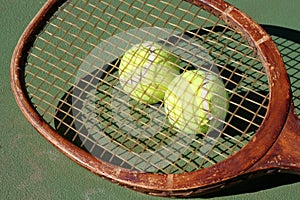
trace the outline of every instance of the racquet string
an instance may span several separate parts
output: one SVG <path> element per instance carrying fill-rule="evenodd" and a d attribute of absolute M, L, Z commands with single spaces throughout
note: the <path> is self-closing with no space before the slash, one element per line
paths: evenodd
<path fill-rule="evenodd" d="M 25 73 L 25 79 L 27 91 L 33 105 L 41 116 L 61 135 L 99 159 L 129 169 L 155 173 L 179 173 L 193 171 L 211 166 L 230 157 L 246 145 L 256 132 L 263 120 L 268 107 L 269 95 L 269 86 L 266 73 L 254 50 L 239 33 L 211 14 L 186 2 L 169 0 L 148 2 L 144 1 L 92 1 L 79 0 L 65 2 L 52 17 L 38 36 L 29 53 Z M 135 43 L 150 39 L 154 42 L 164 42 L 169 46 L 176 46 L 176 52 L 184 52 L 180 63 L 181 71 L 186 71 L 198 64 L 199 60 L 206 66 L 202 69 L 208 72 L 212 71 L 222 79 L 228 93 L 229 108 L 221 128 L 211 127 L 216 133 L 215 135 L 204 134 L 188 135 L 170 125 L 165 115 L 162 103 L 150 105 L 140 103 L 126 96 L 119 83 L 118 68 L 121 56 L 119 52 L 123 52 Z M 200 50 L 189 49 L 191 45 Z"/>

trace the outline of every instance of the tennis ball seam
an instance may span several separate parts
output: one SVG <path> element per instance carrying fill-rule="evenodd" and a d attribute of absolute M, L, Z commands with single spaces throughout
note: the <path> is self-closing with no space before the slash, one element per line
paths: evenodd
<path fill-rule="evenodd" d="M 227 115 L 222 113 L 225 111 L 225 108 L 220 111 L 215 112 L 214 106 L 228 107 L 226 102 L 224 98 L 227 98 L 227 94 L 224 86 L 224 90 L 220 89 L 222 83 L 220 79 L 216 76 L 212 74 L 198 70 L 191 70 L 184 73 L 174 79 L 170 84 L 166 92 L 165 101 L 165 110 L 170 121 L 172 125 L 179 129 L 183 130 L 189 133 L 200 131 L 201 132 L 206 132 L 210 126 L 216 124 L 215 121 L 226 116 Z M 217 103 L 217 105 L 213 105 L 214 98 L 216 98 L 220 101 L 224 101 L 224 103 Z M 181 102 L 184 100 L 184 96 L 188 96 L 193 100 L 188 100 L 191 102 Z M 188 89 L 190 90 L 190 94 L 185 91 Z M 196 83 L 197 87 L 192 85 Z M 187 111 L 191 109 L 191 112 Z"/>
<path fill-rule="evenodd" d="M 180 73 L 180 70 L 177 63 L 170 62 L 167 58 L 172 58 L 169 60 L 177 60 L 167 49 L 160 45 L 156 43 L 152 42 L 143 42 L 145 43 L 135 45 L 127 51 L 124 54 L 119 67 L 119 73 L 120 81 L 121 85 L 126 93 L 130 95 L 131 97 L 144 103 L 156 103 L 162 100 L 168 85 L 174 78 L 174 77 Z"/>

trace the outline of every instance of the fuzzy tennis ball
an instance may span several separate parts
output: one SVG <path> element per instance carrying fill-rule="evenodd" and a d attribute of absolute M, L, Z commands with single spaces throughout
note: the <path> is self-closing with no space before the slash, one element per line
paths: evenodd
<path fill-rule="evenodd" d="M 223 83 L 216 75 L 199 70 L 192 70 L 183 73 L 172 81 L 169 85 L 164 97 L 165 111 L 171 124 L 185 133 L 191 134 L 204 133 L 208 132 L 210 127 L 219 127 L 226 116 L 226 112 L 228 108 L 227 92 L 225 90 Z"/>
<path fill-rule="evenodd" d="M 121 85 L 124 90 L 128 94 L 134 99 L 142 102 L 151 104 L 156 103 L 162 100 L 165 94 L 165 92 L 169 84 L 180 72 L 178 65 L 179 60 L 177 56 L 171 53 L 166 47 L 156 43 L 150 42 L 146 42 L 135 45 L 127 51 L 126 51 L 121 60 L 119 68 L 119 78 Z"/>

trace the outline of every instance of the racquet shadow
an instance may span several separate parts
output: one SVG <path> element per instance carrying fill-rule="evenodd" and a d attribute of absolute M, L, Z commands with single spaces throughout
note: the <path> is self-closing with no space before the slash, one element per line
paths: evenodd
<path fill-rule="evenodd" d="M 300 32 L 293 30 L 275 26 L 263 25 L 263 27 L 272 37 L 279 49 L 284 60 L 291 83 L 291 87 L 296 113 L 300 116 L 300 37 L 299 39 Z M 200 196 L 204 198 L 209 198 L 234 195 L 246 193 L 250 193 L 273 188 L 298 182 L 300 182 L 300 176 L 294 176 L 296 175 L 275 173 L 273 174 L 264 174 L 261 176 L 253 176 L 250 178 L 243 178 L 236 184 L 232 184 L 216 192 Z M 56 127 L 60 133 L 61 132 L 63 136 L 74 144 L 89 152 L 89 150 L 83 144 L 81 139 L 76 134 L 74 125 L 70 128 L 69 124 L 74 124 L 74 120 L 72 110 L 72 94 L 76 88 L 71 88 L 62 99 L 58 107 L 61 107 L 62 112 L 57 113 L 56 118 L 61 120 L 55 120 Z M 232 96 L 232 101 L 240 102 L 240 96 L 248 95 L 247 99 L 252 99 L 256 101 L 263 96 L 268 95 L 263 91 L 259 91 L 260 95 L 253 94 L 249 93 L 245 94 L 240 94 L 237 96 Z M 230 123 L 237 123 L 233 126 L 238 128 L 239 130 L 243 130 L 247 128 L 249 124 L 247 123 L 241 123 L 241 121 L 232 119 Z M 232 86 L 230 83 L 225 86 L 230 90 L 233 86 L 240 81 L 240 76 L 231 76 Z M 234 111 L 245 119 L 251 115 L 243 110 Z M 260 109 L 249 103 L 246 105 L 242 106 L 251 110 L 255 110 Z M 232 68 L 227 71 L 222 71 L 222 76 L 227 77 L 231 75 Z M 232 134 L 239 134 L 228 128 L 225 132 Z M 115 158 L 113 163 L 118 165 L 122 161 L 116 158 Z M 122 166 L 131 169 L 134 167 L 127 163 Z M 105 161 L 109 159 L 112 155 L 110 155 L 100 158 Z M 233 105 L 228 109 L 233 111 L 237 109 Z M 262 121 L 257 121 L 256 124 L 260 124 Z M 97 149 L 97 151 L 105 151 L 102 149 Z M 64 123 L 60 124 L 62 118 Z M 251 127 L 247 130 L 251 132 Z M 98 78 L 93 81 L 99 81 Z M 84 128 L 82 131 L 87 132 Z M 219 31 L 223 31 L 221 27 Z M 262 112 L 261 115 L 265 115 Z M 262 120 L 258 118 L 256 120 Z M 254 130 L 257 127 L 253 127 Z M 92 76 L 97 77 L 97 75 Z"/>
<path fill-rule="evenodd" d="M 241 195 L 239 194 L 253 193 L 258 192 L 264 190 L 272 189 L 286 185 L 289 185 L 295 183 L 300 182 L 300 176 L 298 176 L 294 174 L 274 173 L 275 174 L 268 174 L 260 176 L 257 176 L 245 179 L 244 180 L 242 179 L 238 182 L 228 186 L 218 191 L 200 196 L 200 197 L 205 199 L 228 196 Z"/>
<path fill-rule="evenodd" d="M 296 112 L 299 118 L 300 112 L 300 36 L 300 31 L 285 28 L 276 26 L 266 25 L 261 25 L 271 36 L 273 40 L 276 44 L 283 58 L 290 80 L 291 88 L 293 96 L 293 100 Z M 236 183 L 231 184 L 216 192 L 211 193 L 207 194 L 201 195 L 202 198 L 213 198 L 217 197 L 237 195 L 241 194 L 259 192 L 257 191 L 266 190 L 282 186 L 300 182 L 300 176 L 294 174 L 280 173 L 267 173 L 261 172 L 258 176 L 254 175 L 251 177 L 246 176 Z"/>

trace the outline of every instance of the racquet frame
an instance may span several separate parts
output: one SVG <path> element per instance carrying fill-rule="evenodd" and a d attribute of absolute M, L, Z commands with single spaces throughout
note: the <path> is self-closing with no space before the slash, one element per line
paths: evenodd
<path fill-rule="evenodd" d="M 295 141 L 299 141 L 299 132 L 297 136 L 293 131 L 296 129 L 300 130 L 300 123 L 294 111 L 291 96 L 289 80 L 284 65 L 283 61 L 275 45 L 268 34 L 255 22 L 251 18 L 229 4 L 221 0 L 186 0 L 189 2 L 200 7 L 209 12 L 219 17 L 234 29 L 239 31 L 243 36 L 255 49 L 267 72 L 270 86 L 270 99 L 269 106 L 264 121 L 254 137 L 244 148 L 234 155 L 227 159 L 213 166 L 197 171 L 180 174 L 155 174 L 132 171 L 115 166 L 97 159 L 91 155 L 60 136 L 52 127 L 45 122 L 32 105 L 26 91 L 24 79 L 24 67 L 26 63 L 27 53 L 32 46 L 36 37 L 50 18 L 65 1 L 63 0 L 48 0 L 23 33 L 15 49 L 11 63 L 11 82 L 14 95 L 19 106 L 27 119 L 43 137 L 68 157 L 85 168 L 98 175 L 106 178 L 116 183 L 138 191 L 154 195 L 167 196 L 186 196 L 195 195 L 216 189 L 236 180 L 242 175 L 255 172 L 259 170 L 276 169 L 280 168 L 295 171 L 299 171 L 300 155 L 299 151 L 295 151 Z M 295 155 L 293 157 L 287 156 L 291 153 Z M 285 134 L 279 135 L 284 130 Z"/>

